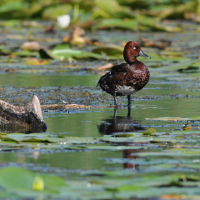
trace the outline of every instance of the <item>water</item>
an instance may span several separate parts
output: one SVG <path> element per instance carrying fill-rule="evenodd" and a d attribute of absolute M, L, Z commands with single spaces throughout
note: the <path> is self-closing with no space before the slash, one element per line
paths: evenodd
<path fill-rule="evenodd" d="M 101 137 L 104 135 L 109 135 L 124 132 L 144 132 L 149 128 L 153 128 L 158 132 L 169 132 L 173 130 L 181 130 L 183 125 L 187 122 L 151 121 L 146 118 L 173 117 L 179 117 L 186 118 L 199 115 L 199 98 L 195 91 L 199 87 L 190 82 L 184 85 L 184 82 L 169 80 L 165 76 L 164 78 L 152 77 L 146 88 L 132 96 L 132 103 L 131 116 L 128 116 L 128 110 L 126 107 L 118 110 L 116 118 L 114 115 L 114 107 L 98 107 L 90 109 L 50 110 L 43 113 L 44 119 L 48 127 L 47 132 L 64 137 Z M 108 167 L 115 168 L 123 168 L 125 164 L 113 164 L 106 162 L 104 158 L 123 158 L 125 154 L 131 155 L 130 152 L 116 151 L 86 151 L 80 152 L 60 149 L 40 150 L 36 151 L 30 148 L 29 151 L 21 149 L 16 152 L 5 152 L 0 155 L 1 162 L 9 165 L 14 165 L 25 166 L 31 169 L 39 169 L 43 171 L 53 168 L 64 170 L 101 170 Z M 1 74 L 0 85 L 5 87 L 9 91 L 16 92 L 23 88 L 29 87 L 39 93 L 44 104 L 48 102 L 42 97 L 42 91 L 46 88 L 49 92 L 48 87 L 57 88 L 61 85 L 63 90 L 67 90 L 70 86 L 77 87 L 83 83 L 87 86 L 82 87 L 83 91 L 86 87 L 92 94 L 102 96 L 102 91 L 94 87 L 100 76 L 97 74 L 76 74 L 68 76 L 52 75 L 40 75 L 20 74 L 15 73 L 11 74 Z M 108 100 L 104 103 L 94 103 L 100 106 L 113 104 L 113 100 L 111 96 L 106 94 Z M 189 123 L 196 128 L 200 127 L 198 122 Z M 123 105 L 127 103 L 127 99 L 122 97 L 120 100 Z M 192 91 L 188 91 L 188 87 L 193 87 Z M 26 96 L 26 91 L 19 95 Z M 10 102 L 16 98 L 11 96 Z M 14 88 L 9 85 L 15 85 Z M 53 98 L 52 102 L 56 103 Z M 50 96 L 55 94 L 49 94 Z"/>
<path fill-rule="evenodd" d="M 139 197 L 153 197 L 165 194 L 199 194 L 199 180 L 191 182 L 191 175 L 199 178 L 199 116 L 199 91 L 200 85 L 198 69 L 187 73 L 177 73 L 179 68 L 185 69 L 185 57 L 199 58 L 197 54 L 193 54 L 189 41 L 196 39 L 191 45 L 195 45 L 199 37 L 199 33 L 176 33 L 150 33 L 134 34 L 130 31 L 113 31 L 109 33 L 103 31 L 95 32 L 95 36 L 105 42 L 113 42 L 121 45 L 122 40 L 136 40 L 140 37 L 146 37 L 150 39 L 169 38 L 174 42 L 174 47 L 178 47 L 180 51 L 184 51 L 184 58 L 167 56 L 163 58 L 154 57 L 150 60 L 144 60 L 145 65 L 150 66 L 151 77 L 150 81 L 144 89 L 132 96 L 132 102 L 131 115 L 128 115 L 127 107 L 118 110 L 115 116 L 113 105 L 113 97 L 95 86 L 103 73 L 91 70 L 109 61 L 86 61 L 82 60 L 76 61 L 74 66 L 56 61 L 48 66 L 26 66 L 22 64 L 5 64 L 1 66 L 0 81 L 0 99 L 4 100 L 15 105 L 24 105 L 31 100 L 34 94 L 38 96 L 42 105 L 72 103 L 70 104 L 92 105 L 91 109 L 69 109 L 43 110 L 43 116 L 48 128 L 46 133 L 52 137 L 60 138 L 62 142 L 20 142 L 0 141 L 0 167 L 15 166 L 31 170 L 41 174 L 47 174 L 59 176 L 65 179 L 68 185 L 68 190 L 86 199 L 93 198 L 115 199 L 115 191 L 118 191 L 116 198 L 123 199 L 135 196 Z M 160 52 L 163 56 L 174 51 L 172 47 L 168 47 L 166 51 L 153 48 L 144 48 L 146 53 Z M 135 136 L 125 138 L 115 137 L 120 133 L 131 133 Z M 143 133 L 150 128 L 154 128 L 156 132 L 149 136 L 144 136 Z M 126 97 L 120 97 L 119 102 L 126 105 L 127 101 Z M 188 131 L 181 130 L 188 120 Z M 172 69 L 167 72 L 163 68 L 172 68 L 181 65 L 176 69 Z M 4 72 L 8 68 L 14 68 L 14 72 Z M 164 117 L 171 117 L 173 120 L 163 120 Z M 39 133 L 38 136 L 42 137 L 45 133 Z M 102 196 L 107 192 L 111 196 Z M 193 65 L 192 61 L 186 66 Z M 195 120 L 189 119 L 196 116 Z M 188 177 L 183 180 L 183 175 Z"/>

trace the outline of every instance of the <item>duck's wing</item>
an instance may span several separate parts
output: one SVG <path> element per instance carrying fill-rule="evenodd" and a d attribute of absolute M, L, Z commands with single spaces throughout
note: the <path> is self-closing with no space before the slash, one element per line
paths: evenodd
<path fill-rule="evenodd" d="M 121 63 L 123 64 L 116 65 L 112 67 L 110 71 L 111 75 L 113 75 L 117 73 L 123 72 L 127 72 L 128 67 L 129 69 L 129 64 L 125 63 Z"/>
<path fill-rule="evenodd" d="M 126 63 L 121 63 L 123 64 L 116 65 L 111 68 L 109 72 L 108 72 L 100 78 L 97 84 L 97 87 L 100 86 L 100 88 L 103 83 L 104 85 L 106 81 L 107 82 L 109 79 L 110 78 L 114 75 L 121 72 L 126 72 L 128 68 L 128 64 Z"/>

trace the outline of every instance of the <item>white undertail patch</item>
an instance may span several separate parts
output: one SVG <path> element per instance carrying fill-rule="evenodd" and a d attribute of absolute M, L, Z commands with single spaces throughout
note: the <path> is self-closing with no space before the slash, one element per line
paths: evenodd
<path fill-rule="evenodd" d="M 135 93 L 139 90 L 135 90 L 133 87 L 129 86 L 122 86 L 118 85 L 116 88 L 117 88 L 117 92 L 118 92 L 125 96 L 126 95 L 130 95 Z"/>

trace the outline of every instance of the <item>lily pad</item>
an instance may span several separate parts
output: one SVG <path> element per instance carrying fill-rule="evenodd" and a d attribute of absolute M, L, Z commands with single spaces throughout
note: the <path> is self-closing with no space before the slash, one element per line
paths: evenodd
<path fill-rule="evenodd" d="M 119 5 L 117 1 L 115 0 L 108 0 L 110 1 L 104 0 L 95 0 L 96 6 L 97 6 L 99 10 L 95 12 L 95 16 L 102 16 L 110 18 L 112 17 L 115 18 L 125 18 L 125 17 L 129 18 L 133 18 L 134 16 L 134 15 L 130 8 L 128 7 L 123 6 Z M 94 13 L 93 16 L 94 18 Z M 113 9 L 110 9 L 111 8 Z"/>
<path fill-rule="evenodd" d="M 131 20 L 133 19 L 128 20 L 116 19 L 106 19 L 104 20 L 103 20 L 97 25 L 93 27 L 94 30 L 99 29 L 108 29 L 115 28 L 124 29 L 136 31 L 138 28 L 138 24 L 136 20 Z"/>
<path fill-rule="evenodd" d="M 63 58 L 67 59 L 71 57 L 78 58 L 94 58 L 98 59 L 102 58 L 102 56 L 98 54 L 93 53 L 79 50 L 69 48 L 69 45 L 63 44 L 65 45 L 59 45 L 54 48 L 51 52 L 55 57 L 59 59 L 61 57 L 65 57 Z"/>
<path fill-rule="evenodd" d="M 123 56 L 122 55 L 121 53 L 120 56 L 115 53 L 118 53 L 122 51 L 122 48 L 117 46 L 100 47 L 95 49 L 91 52 L 84 51 L 70 48 L 69 45 L 65 44 L 64 44 L 56 46 L 52 51 L 51 50 L 52 55 L 58 59 L 59 59 L 62 57 L 66 59 L 74 57 L 73 58 L 81 59 L 86 58 L 103 59 L 107 60 L 110 59 L 115 59 Z M 103 53 L 104 51 L 110 54 L 107 54 L 109 55 Z"/>
<path fill-rule="evenodd" d="M 18 17 L 22 17 L 23 13 L 25 15 L 24 17 L 28 16 L 26 15 L 25 14 L 25 8 L 26 10 L 29 6 L 30 5 L 26 2 L 22 1 L 9 1 L 5 2 L 1 5 L 0 10 L 0 16 L 6 18 L 8 18 L 12 12 L 15 12 L 16 19 Z"/>
<path fill-rule="evenodd" d="M 0 171 L 0 186 L 4 189 L 9 192 L 11 191 L 18 195 L 38 196 L 38 192 L 39 192 L 44 195 L 48 195 L 57 193 L 58 194 L 60 193 L 63 188 L 67 186 L 67 185 L 63 179 L 55 176 L 44 175 L 40 175 L 40 180 L 42 180 L 43 184 L 44 184 L 43 189 L 43 190 L 38 191 L 38 186 L 36 191 L 36 189 L 35 183 L 36 185 L 36 180 L 39 176 L 38 176 L 33 172 L 26 169 L 19 168 L 13 167 L 8 167 L 6 168 L 2 168 Z"/>
<path fill-rule="evenodd" d="M 105 46 L 100 46 L 92 50 L 93 53 L 101 54 L 103 53 L 107 55 L 108 56 L 116 56 L 118 55 L 121 59 L 122 57 L 123 49 L 124 49 L 123 47 L 115 45 L 109 45 Z"/>
<path fill-rule="evenodd" d="M 64 5 L 60 5 L 47 7 L 46 10 L 45 8 L 42 15 L 44 19 L 53 20 L 58 19 L 56 18 L 67 13 L 70 13 L 72 9 L 72 6 L 70 4 L 66 4 Z"/>
<path fill-rule="evenodd" d="M 113 137 L 131 137 L 135 136 L 131 133 L 116 133 L 118 134 L 114 134 Z"/>
<path fill-rule="evenodd" d="M 173 117 L 165 117 L 151 118 L 145 118 L 146 120 L 157 121 L 169 121 L 173 122 L 178 121 L 176 122 L 181 121 L 179 122 L 186 121 L 195 121 L 193 120 L 198 121 L 200 121 L 200 116 L 196 116 L 188 118 Z"/>
<path fill-rule="evenodd" d="M 3 141 L 20 142 L 39 142 L 37 143 L 44 142 L 50 143 L 53 142 L 58 142 L 62 140 L 62 139 L 55 137 L 50 137 L 49 134 L 34 134 L 34 133 L 26 135 L 26 134 L 19 133 L 16 133 L 12 134 L 0 135 L 0 139 Z"/>
<path fill-rule="evenodd" d="M 156 133 L 155 135 L 156 131 L 156 130 L 152 128 L 149 128 L 148 130 L 144 132 L 142 136 L 156 136 Z"/>

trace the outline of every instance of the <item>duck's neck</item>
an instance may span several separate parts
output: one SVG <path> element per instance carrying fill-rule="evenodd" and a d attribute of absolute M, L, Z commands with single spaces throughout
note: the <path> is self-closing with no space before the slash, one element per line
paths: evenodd
<path fill-rule="evenodd" d="M 132 55 L 133 54 L 129 51 L 124 51 L 123 53 L 124 59 L 128 64 L 132 64 L 133 63 L 138 62 L 137 57 Z"/>
<path fill-rule="evenodd" d="M 130 65 L 134 64 L 134 63 L 138 62 L 137 58 L 135 57 L 132 58 L 127 60 L 124 60 Z"/>

